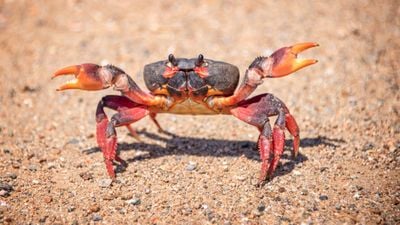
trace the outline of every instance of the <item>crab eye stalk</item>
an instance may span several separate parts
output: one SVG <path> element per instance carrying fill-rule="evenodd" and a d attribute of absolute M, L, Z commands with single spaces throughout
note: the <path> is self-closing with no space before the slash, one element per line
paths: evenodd
<path fill-rule="evenodd" d="M 173 66 L 177 66 L 177 61 L 174 55 L 173 54 L 169 54 L 168 58 L 169 64 L 170 62 Z"/>
<path fill-rule="evenodd" d="M 200 53 L 196 61 L 195 65 L 197 66 L 201 66 L 204 62 L 204 56 L 201 54 Z"/>

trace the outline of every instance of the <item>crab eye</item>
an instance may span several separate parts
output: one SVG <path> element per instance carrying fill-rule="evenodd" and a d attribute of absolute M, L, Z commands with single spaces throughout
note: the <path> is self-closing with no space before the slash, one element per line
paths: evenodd
<path fill-rule="evenodd" d="M 169 54 L 168 59 L 167 66 L 172 67 L 177 65 L 177 61 L 174 55 L 173 54 Z"/>
<path fill-rule="evenodd" d="M 201 54 L 199 54 L 198 58 L 196 60 L 195 65 L 198 66 L 203 66 L 203 65 L 205 61 L 204 60 L 204 56 Z"/>

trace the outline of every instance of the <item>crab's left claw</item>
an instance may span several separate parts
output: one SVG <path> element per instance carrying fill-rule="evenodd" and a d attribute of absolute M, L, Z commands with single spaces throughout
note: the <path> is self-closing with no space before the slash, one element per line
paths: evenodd
<path fill-rule="evenodd" d="M 304 43 L 300 43 L 289 47 L 284 47 L 274 52 L 270 57 L 272 60 L 271 77 L 278 77 L 285 76 L 307 66 L 314 64 L 318 62 L 318 60 L 312 59 L 298 59 L 297 57 L 298 53 L 302 52 L 307 49 L 314 47 L 319 46 L 319 44 L 312 42 L 308 42 Z"/>
<path fill-rule="evenodd" d="M 72 89 L 95 90 L 99 90 L 104 89 L 110 87 L 110 85 L 107 78 L 112 75 L 106 73 L 102 71 L 102 67 L 95 64 L 83 64 L 79 65 L 75 65 L 63 68 L 55 72 L 52 78 L 59 76 L 71 74 L 75 75 L 75 79 L 73 79 L 65 83 L 56 90 L 60 91 L 68 89 Z"/>
<path fill-rule="evenodd" d="M 303 43 L 292 45 L 294 46 L 280 48 L 268 57 L 257 57 L 250 66 L 249 69 L 256 69 L 257 73 L 263 78 L 269 78 L 280 77 L 288 75 L 307 66 L 317 63 L 318 61 L 314 59 L 298 59 L 297 54 L 309 48 L 320 46 L 316 43 L 312 42 L 307 42 Z"/>

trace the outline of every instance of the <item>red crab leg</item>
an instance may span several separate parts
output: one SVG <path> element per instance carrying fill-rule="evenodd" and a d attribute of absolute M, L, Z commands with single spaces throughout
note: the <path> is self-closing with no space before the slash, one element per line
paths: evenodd
<path fill-rule="evenodd" d="M 276 51 L 268 57 L 257 57 L 251 64 L 245 74 L 243 82 L 234 95 L 227 97 L 210 97 L 208 100 L 208 104 L 211 108 L 222 109 L 226 106 L 232 106 L 245 99 L 255 90 L 258 85 L 262 83 L 262 78 L 272 78 L 285 76 L 307 66 L 311 65 L 317 62 L 317 60 L 311 59 L 298 59 L 297 54 L 309 48 L 318 46 L 318 43 L 308 42 L 298 44 L 288 47 L 284 47 Z"/>
<path fill-rule="evenodd" d="M 71 74 L 75 75 L 75 79 L 68 81 L 57 89 L 59 91 L 70 89 L 95 90 L 99 90 L 107 88 L 113 85 L 115 90 L 120 91 L 134 102 L 145 105 L 162 107 L 169 104 L 166 98 L 154 96 L 141 90 L 135 82 L 124 71 L 117 67 L 110 65 L 102 66 L 87 63 L 85 64 L 69 66 L 59 70 L 54 73 L 53 77 L 61 76 Z"/>
<path fill-rule="evenodd" d="M 295 136 L 294 145 L 294 151 L 297 155 L 299 139 L 299 131 L 294 119 L 290 114 L 283 102 L 271 94 L 262 94 L 240 102 L 230 110 L 230 113 L 241 120 L 256 127 L 260 130 L 260 135 L 258 141 L 260 156 L 262 162 L 259 183 L 261 184 L 266 180 L 272 177 L 276 169 L 284 149 L 284 145 L 285 137 L 284 132 L 285 126 L 291 128 L 288 128 L 291 134 Z M 273 131 L 271 129 L 268 117 L 277 116 Z"/>
<path fill-rule="evenodd" d="M 293 116 L 289 113 L 287 113 L 286 116 L 286 127 L 290 133 L 293 137 L 293 155 L 295 159 L 298 155 L 300 142 L 299 132 L 299 128 Z"/>
<path fill-rule="evenodd" d="M 99 104 L 98 109 L 99 111 L 102 107 L 106 107 L 117 111 L 120 111 L 126 108 L 132 108 L 141 105 L 132 101 L 128 98 L 124 96 L 114 95 L 110 95 L 103 97 Z M 129 124 L 126 126 L 131 135 L 137 140 L 140 141 L 140 138 L 135 129 Z M 159 130 L 161 129 L 160 125 L 156 119 L 155 121 L 155 113 L 150 113 L 150 117 L 151 119 L 155 124 Z"/>
<path fill-rule="evenodd" d="M 141 119 L 150 113 L 147 106 L 137 104 L 133 102 L 129 101 L 123 96 L 105 96 L 99 103 L 96 113 L 97 129 L 96 128 L 97 140 L 98 144 L 101 149 L 103 153 L 108 174 L 111 178 L 115 178 L 115 174 L 112 162 L 115 160 L 126 166 L 125 161 L 120 158 L 117 154 L 117 134 L 115 128 L 124 125 L 128 125 Z M 118 109 L 119 113 L 113 115 L 110 122 L 108 119 L 104 111 L 104 107 L 108 107 L 112 108 L 119 107 Z"/>
<path fill-rule="evenodd" d="M 150 117 L 151 119 L 156 125 L 158 129 L 158 132 L 162 132 L 160 133 L 164 132 L 163 128 L 161 127 L 159 123 L 156 119 L 156 113 L 152 112 L 151 114 L 150 112 Z"/>

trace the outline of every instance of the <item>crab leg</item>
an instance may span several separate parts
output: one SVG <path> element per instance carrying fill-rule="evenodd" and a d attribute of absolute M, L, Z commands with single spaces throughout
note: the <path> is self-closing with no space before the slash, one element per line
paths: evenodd
<path fill-rule="evenodd" d="M 271 94 L 262 94 L 240 102 L 230 110 L 230 113 L 241 120 L 258 128 L 260 132 L 260 135 L 258 141 L 258 145 L 260 156 L 262 162 L 259 183 L 261 184 L 266 180 L 272 177 L 276 169 L 284 149 L 284 143 L 285 139 L 284 130 L 286 126 L 295 139 L 294 142 L 294 152 L 296 156 L 298 151 L 299 135 L 299 131 L 294 119 L 283 102 Z M 278 115 L 273 129 L 271 130 L 268 117 Z"/>
<path fill-rule="evenodd" d="M 121 69 L 112 65 L 101 66 L 87 63 L 88 64 L 75 65 L 63 68 L 55 72 L 52 78 L 71 74 L 75 75 L 75 79 L 68 81 L 57 89 L 59 91 L 70 89 L 76 89 L 89 90 L 91 91 L 105 89 L 113 85 L 115 90 L 119 91 L 130 99 L 136 103 L 151 106 L 167 107 L 170 103 L 168 99 L 164 97 L 154 96 L 141 90 L 135 82 Z"/>
<path fill-rule="evenodd" d="M 268 57 L 257 57 L 250 65 L 245 74 L 242 84 L 232 96 L 226 97 L 210 97 L 207 101 L 208 105 L 216 110 L 220 110 L 228 106 L 232 106 L 245 99 L 256 89 L 258 85 L 262 83 L 262 78 L 273 78 L 285 76 L 294 72 L 300 69 L 318 62 L 317 60 L 311 59 L 298 59 L 297 57 L 298 53 L 310 48 L 318 46 L 318 43 L 309 42 L 297 44 L 289 47 L 284 47 L 276 51 Z"/>
<path fill-rule="evenodd" d="M 293 137 L 293 157 L 296 158 L 298 154 L 299 150 L 300 141 L 299 132 L 299 128 L 293 116 L 289 113 L 288 113 L 284 116 L 286 116 L 285 121 L 286 119 L 286 127 L 290 133 Z"/>
<path fill-rule="evenodd" d="M 96 112 L 96 120 L 97 124 L 96 131 L 97 142 L 103 153 L 108 174 L 111 178 L 115 178 L 115 174 L 112 163 L 115 160 L 126 166 L 126 162 L 120 158 L 117 154 L 117 134 L 115 128 L 121 126 L 125 125 L 126 126 L 141 119 L 149 114 L 148 107 L 143 105 L 138 104 L 131 101 L 125 97 L 121 96 L 105 96 L 99 103 Z M 113 115 L 110 122 L 107 117 L 104 111 L 104 107 L 108 107 L 119 111 L 119 113 Z"/>
<path fill-rule="evenodd" d="M 114 95 L 110 95 L 103 97 L 98 106 L 98 110 L 104 110 L 101 108 L 105 107 L 118 111 L 120 111 L 126 108 L 131 108 L 141 105 L 132 101 L 128 98 L 124 96 Z M 140 141 L 140 138 L 135 129 L 129 124 L 126 126 L 128 130 L 133 137 L 139 141 Z M 155 118 L 156 113 L 150 113 L 150 117 L 153 122 L 154 122 L 158 129 L 162 131 L 162 129 L 160 125 L 156 119 Z"/>

